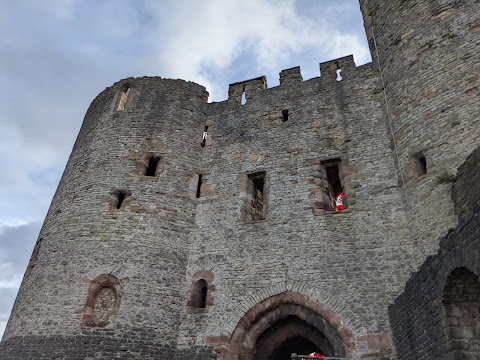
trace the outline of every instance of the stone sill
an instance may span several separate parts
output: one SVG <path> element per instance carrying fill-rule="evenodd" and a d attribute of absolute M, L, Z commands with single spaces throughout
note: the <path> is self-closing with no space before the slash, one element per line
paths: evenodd
<path fill-rule="evenodd" d="M 209 312 L 209 307 L 208 304 L 206 308 L 196 308 L 192 306 L 188 306 L 187 309 L 187 314 L 208 314 Z"/>
<path fill-rule="evenodd" d="M 342 211 L 329 211 L 322 209 L 313 209 L 313 211 L 314 215 L 319 216 L 339 216 L 343 214 L 347 214 L 353 212 L 354 209 L 350 208 L 348 208 Z"/>
<path fill-rule="evenodd" d="M 242 225 L 243 225 L 260 224 L 265 223 L 269 221 L 269 219 L 265 219 L 261 220 L 251 220 L 245 221 L 239 220 L 239 224 Z"/>

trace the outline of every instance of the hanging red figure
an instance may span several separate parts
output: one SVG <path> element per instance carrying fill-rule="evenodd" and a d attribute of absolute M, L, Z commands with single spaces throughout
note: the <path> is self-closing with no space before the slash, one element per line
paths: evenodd
<path fill-rule="evenodd" d="M 343 211 L 344 209 L 344 196 L 345 196 L 343 192 L 340 192 L 336 199 L 336 211 Z"/>
<path fill-rule="evenodd" d="M 308 355 L 308 356 L 315 357 L 317 359 L 325 359 L 325 356 L 317 352 L 313 352 Z M 299 359 L 302 360 L 308 360 L 310 359 L 301 358 L 303 359 Z"/>

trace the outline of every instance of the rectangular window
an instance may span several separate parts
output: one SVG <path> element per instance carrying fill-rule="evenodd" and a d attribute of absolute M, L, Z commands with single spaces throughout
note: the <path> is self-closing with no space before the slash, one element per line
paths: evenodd
<path fill-rule="evenodd" d="M 256 221 L 265 219 L 265 171 L 260 173 L 250 174 L 248 177 L 248 200 L 250 201 L 251 215 L 252 220 Z"/>
<path fill-rule="evenodd" d="M 204 131 L 202 135 L 202 141 L 201 146 L 204 147 L 205 147 L 208 139 L 208 126 L 205 126 L 204 129 Z"/>
<path fill-rule="evenodd" d="M 198 174 L 198 178 L 196 194 L 196 198 L 200 198 L 201 196 L 201 190 L 203 179 L 201 178 L 203 178 L 202 174 Z"/>
<path fill-rule="evenodd" d="M 316 208 L 320 208 L 329 211 L 341 211 L 345 209 L 346 205 L 344 195 L 344 189 L 341 159 L 337 158 L 323 161 L 320 164 L 320 170 L 316 176 L 320 178 L 320 183 L 323 188 L 321 193 L 319 194 L 320 198 L 316 204 Z"/>
<path fill-rule="evenodd" d="M 120 209 L 121 208 L 124 201 L 127 195 L 126 192 L 122 191 L 119 191 L 117 194 L 117 200 L 116 209 Z"/>
<path fill-rule="evenodd" d="M 126 85 L 120 94 L 120 98 L 118 104 L 117 111 L 124 111 L 127 103 L 128 96 L 130 91 L 130 87 L 127 85 Z"/>
<path fill-rule="evenodd" d="M 427 164 L 425 156 L 422 154 L 418 156 L 416 160 L 417 160 L 417 172 L 419 176 L 427 173 Z"/>
<path fill-rule="evenodd" d="M 207 120 L 205 124 L 202 129 L 202 137 L 201 146 L 203 147 L 207 147 L 212 145 L 213 123 L 211 120 Z"/>
<path fill-rule="evenodd" d="M 240 174 L 238 178 L 240 182 L 240 221 L 243 223 L 247 223 L 257 221 L 261 221 L 267 219 L 268 209 L 268 204 L 269 182 L 266 171 L 257 172 L 248 174 Z"/>
<path fill-rule="evenodd" d="M 150 158 L 149 156 L 148 166 L 146 167 L 144 175 L 147 176 L 151 176 L 153 177 L 157 175 L 157 169 L 160 158 L 156 156 L 151 156 Z"/>

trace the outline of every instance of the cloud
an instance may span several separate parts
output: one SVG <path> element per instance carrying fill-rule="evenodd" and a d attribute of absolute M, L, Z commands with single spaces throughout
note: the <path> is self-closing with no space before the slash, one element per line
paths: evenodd
<path fill-rule="evenodd" d="M 35 222 L 16 226 L 0 226 L 0 334 L 1 334 L 8 318 L 24 273 L 27 265 L 36 239 L 40 229 L 40 223 Z"/>
<path fill-rule="evenodd" d="M 315 16 L 300 13 L 297 2 L 291 0 L 279 1 L 258 0 L 252 1 L 231 0 L 233 1 L 211 0 L 206 2 L 190 1 L 177 2 L 164 12 L 163 4 L 156 1 L 147 1 L 147 6 L 156 20 L 157 27 L 152 30 L 150 36 L 163 41 L 151 41 L 156 57 L 148 56 L 146 67 L 159 71 L 166 76 L 185 78 L 204 84 L 212 93 L 212 99 L 219 100 L 225 98 L 227 84 L 220 84 L 228 75 L 212 82 L 212 73 L 226 69 L 232 65 L 238 57 L 242 55 L 242 61 L 250 65 L 250 77 L 257 76 L 256 72 L 261 71 L 276 76 L 268 82 L 276 84 L 278 74 L 284 64 L 288 67 L 297 65 L 288 62 L 299 54 L 310 51 L 316 52 L 317 56 L 326 60 L 355 53 L 360 64 L 369 61 L 369 53 L 362 33 L 354 32 L 341 32 L 335 24 L 335 17 Z M 323 1 L 323 12 L 319 14 L 338 11 L 348 12 L 359 17 L 358 4 L 355 9 L 349 1 L 337 6 L 332 6 Z M 228 79 L 233 82 L 244 79 Z"/>
<path fill-rule="evenodd" d="M 15 279 L 18 279 L 18 274 L 24 271 L 28 262 L 32 250 L 40 229 L 41 224 L 38 221 L 33 223 L 29 223 L 18 226 L 6 226 L 0 227 L 0 266 L 2 267 L 2 271 L 0 271 L 0 287 L 3 284 L 17 284 Z"/>

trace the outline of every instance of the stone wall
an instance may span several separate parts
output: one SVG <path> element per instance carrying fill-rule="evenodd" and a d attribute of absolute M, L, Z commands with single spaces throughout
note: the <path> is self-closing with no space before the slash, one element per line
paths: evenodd
<path fill-rule="evenodd" d="M 368 335 L 388 336 L 389 329 L 387 307 L 400 292 L 409 274 L 414 248 L 409 236 L 401 190 L 398 185 L 386 131 L 378 76 L 371 64 L 356 68 L 352 56 L 323 64 L 321 77 L 301 82 L 301 77 L 290 74 L 291 80 L 271 89 L 247 86 L 247 102 L 243 106 L 238 101 L 241 91 L 232 90 L 230 100 L 209 105 L 207 117 L 213 124 L 212 146 L 202 149 L 204 178 L 211 191 L 198 199 L 196 222 L 196 231 L 191 234 L 190 259 L 187 274 L 187 285 L 193 274 L 205 268 L 215 274 L 214 304 L 206 314 L 185 314 L 179 333 L 178 348 L 183 351 L 215 345 L 220 346 L 217 341 L 227 341 L 247 310 L 271 296 L 293 289 L 332 308 L 351 331 L 357 340 L 353 355 L 357 356 L 378 353 L 384 350 L 391 355 L 391 345 L 367 342 Z M 323 188 L 316 180 L 315 172 L 323 159 L 341 158 L 348 209 L 343 212 L 330 212 L 315 207 Z M 265 171 L 268 185 L 268 207 L 265 220 L 245 222 L 241 208 L 248 191 L 241 186 L 247 175 Z M 336 82 L 337 61 L 342 69 L 343 81 Z M 283 121 L 282 110 L 288 110 L 289 120 Z M 247 81 L 231 85 L 241 89 Z M 252 81 L 258 85 L 264 84 L 257 78 Z M 253 94 L 248 94 L 249 87 L 254 89 Z"/>
<path fill-rule="evenodd" d="M 478 160 L 480 153 L 478 148 L 458 170 L 458 177 L 454 185 L 455 203 L 460 205 L 456 210 L 468 216 L 462 216 L 462 220 L 456 228 L 451 230 L 440 242 L 440 248 L 436 255 L 429 257 L 418 272 L 414 274 L 408 282 L 404 292 L 390 308 L 390 319 L 396 347 L 399 359 L 456 359 L 455 355 L 462 359 L 477 359 L 480 354 L 480 320 L 478 312 L 480 297 L 480 264 L 478 260 L 480 256 L 480 208 L 477 203 L 480 198 L 480 182 L 470 180 L 475 178 L 480 168 Z M 464 350 L 461 357 L 457 352 Z M 469 202 L 462 200 L 472 198 Z"/>
<path fill-rule="evenodd" d="M 304 317 L 333 330 L 337 340 L 327 339 L 337 353 L 365 359 L 396 359 L 391 337 L 393 331 L 400 358 L 426 359 L 447 350 L 441 324 L 442 301 L 438 297 L 451 270 L 461 266 L 478 275 L 478 216 L 472 211 L 478 189 L 473 179 L 479 168 L 461 167 L 454 192 L 458 211 L 454 212 L 450 179 L 479 141 L 478 60 L 478 1 L 455 0 L 405 1 L 360 0 L 374 62 L 356 68 L 352 55 L 320 64 L 321 76 L 303 82 L 299 67 L 280 72 L 280 85 L 269 89 L 263 76 L 229 85 L 227 101 L 207 104 L 207 94 L 203 86 L 183 81 L 147 77 L 122 80 L 100 94 L 91 104 L 35 247 L 0 348 L 1 358 L 36 359 L 57 357 L 73 359 L 106 358 L 204 359 L 217 355 L 224 360 L 239 358 L 239 334 L 245 334 L 251 352 L 257 341 L 276 342 L 249 326 L 258 321 L 282 321 L 277 315 Z M 329 211 L 325 190 L 328 184 L 327 164 L 336 164 L 347 208 L 341 212 Z M 388 313 L 388 306 L 400 295 L 411 273 L 438 248 L 437 238 L 456 225 L 459 214 L 463 222 L 441 242 L 441 251 L 427 260 Z M 205 308 L 197 309 L 190 295 L 195 283 L 204 274 L 208 292 Z M 263 216 L 252 217 L 250 205 L 261 177 Z M 99 277 L 116 279 L 107 290 L 102 290 Z M 145 172 L 153 157 L 159 161 L 151 177 Z M 478 162 L 478 154 L 473 154 L 469 163 Z M 206 128 L 209 135 L 205 142 L 201 138 Z M 265 317 L 259 316 L 267 308 L 272 311 Z"/>
<path fill-rule="evenodd" d="M 38 359 L 43 350 L 82 359 L 97 353 L 109 359 L 119 352 L 125 357 L 137 355 L 143 358 L 171 359 L 176 345 L 178 327 L 188 299 L 183 287 L 188 259 L 189 237 L 195 223 L 195 203 L 188 194 L 189 183 L 199 160 L 198 132 L 203 123 L 208 94 L 202 86 L 184 81 L 145 77 L 124 80 L 108 88 L 95 99 L 88 110 L 81 130 L 40 234 L 41 244 L 24 279 L 2 341 L 2 351 L 22 359 Z M 85 306 L 90 284 L 100 274 L 114 274 L 121 283 L 119 308 L 115 316 L 101 327 L 86 327 L 91 321 L 81 322 L 86 311 L 99 311 Z M 148 158 L 153 155 L 161 157 L 154 177 L 144 175 Z M 118 97 L 126 84 L 130 89 L 125 111 L 116 111 Z M 119 191 L 126 194 L 123 204 L 117 209 Z"/>
<path fill-rule="evenodd" d="M 480 103 L 479 99 L 480 71 L 478 34 L 480 30 L 480 2 L 476 0 L 420 0 L 414 1 L 392 0 L 360 0 L 373 61 L 381 68 L 389 106 L 389 134 L 392 149 L 395 154 L 394 137 L 401 171 L 403 175 L 408 202 L 408 219 L 412 227 L 412 235 L 418 243 L 415 259 L 418 266 L 424 261 L 425 257 L 436 252 L 438 238 L 457 223 L 449 187 L 437 181 L 446 173 L 455 176 L 455 171 L 478 144 L 480 136 Z M 426 174 L 418 173 L 417 160 L 423 156 L 426 161 Z"/>
<path fill-rule="evenodd" d="M 458 169 L 457 176 L 453 190 L 453 197 L 456 211 L 460 219 L 465 219 L 471 217 L 474 211 L 480 207 L 480 184 L 479 186 L 480 173 L 480 153 L 478 150 L 471 153 L 463 166 Z"/>

